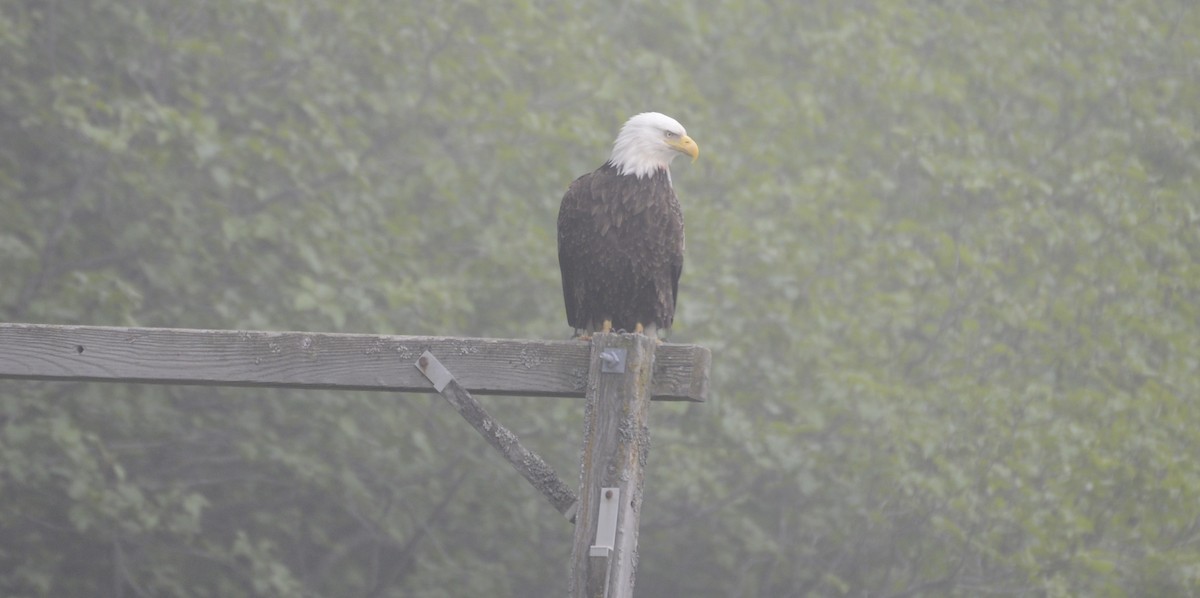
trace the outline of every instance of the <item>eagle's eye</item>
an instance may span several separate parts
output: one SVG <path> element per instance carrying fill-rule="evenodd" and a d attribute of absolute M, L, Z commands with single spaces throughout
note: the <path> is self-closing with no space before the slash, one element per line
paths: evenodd
<path fill-rule="evenodd" d="M 673 139 L 673 138 L 677 137 L 677 134 L 671 131 L 665 131 L 665 137 L 669 139 Z"/>

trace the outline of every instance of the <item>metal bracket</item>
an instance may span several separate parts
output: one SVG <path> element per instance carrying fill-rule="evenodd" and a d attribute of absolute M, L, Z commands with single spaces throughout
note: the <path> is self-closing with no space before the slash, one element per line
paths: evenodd
<path fill-rule="evenodd" d="M 453 376 L 429 351 L 425 351 L 414 365 L 422 372 L 422 374 L 432 382 L 437 392 L 441 393 L 449 382 L 454 380 Z"/>
<path fill-rule="evenodd" d="M 627 354 L 627 349 L 623 348 L 611 348 L 602 350 L 600 357 L 602 373 L 624 373 Z"/>
<path fill-rule="evenodd" d="M 589 558 L 588 587 L 590 596 L 609 596 L 608 582 L 612 567 L 618 512 L 620 501 L 620 488 L 601 488 L 595 544 L 591 545 L 588 554 Z"/>
<path fill-rule="evenodd" d="M 608 551 L 612 550 L 615 545 L 615 539 L 617 524 L 618 507 L 620 503 L 620 488 L 616 487 L 601 488 L 596 538 L 595 543 L 590 549 L 590 556 L 608 556 Z M 597 554 L 599 548 L 605 552 Z"/>

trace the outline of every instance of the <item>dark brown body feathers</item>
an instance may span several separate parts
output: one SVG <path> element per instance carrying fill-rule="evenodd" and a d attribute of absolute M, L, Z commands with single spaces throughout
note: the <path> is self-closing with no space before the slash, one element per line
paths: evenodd
<path fill-rule="evenodd" d="M 558 252 L 568 323 L 576 329 L 591 331 L 599 329 L 605 319 L 611 319 L 614 329 L 632 331 L 638 323 L 664 331 L 672 326 L 685 243 L 682 211 L 665 169 L 640 179 L 632 175 L 621 175 L 610 162 L 599 169 L 576 179 L 563 197 L 558 219 Z"/>

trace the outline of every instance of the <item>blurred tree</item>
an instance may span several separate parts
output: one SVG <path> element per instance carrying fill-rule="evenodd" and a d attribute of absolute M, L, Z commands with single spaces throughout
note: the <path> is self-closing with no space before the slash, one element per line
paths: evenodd
<path fill-rule="evenodd" d="M 675 338 L 712 347 L 716 360 L 713 403 L 656 407 L 637 587 L 646 596 L 946 595 L 1179 596 L 1200 594 L 1200 413 L 1188 401 L 1200 393 L 1200 64 L 1200 12 L 1188 0 L 861 2 L 560 3 L 249 1 L 182 4 L 160 0 L 6 1 L 0 7 L 0 316 L 2 321 L 565 338 L 554 250 L 554 213 L 568 182 L 600 164 L 622 119 L 647 108 L 675 115 L 705 149 L 701 162 L 675 168 L 690 233 Z M 429 397 L 0 382 L 0 591 L 7 595 L 196 595 L 561 596 L 570 530 L 449 411 Z M 567 476 L 576 468 L 579 403 L 503 398 L 493 408 Z"/>

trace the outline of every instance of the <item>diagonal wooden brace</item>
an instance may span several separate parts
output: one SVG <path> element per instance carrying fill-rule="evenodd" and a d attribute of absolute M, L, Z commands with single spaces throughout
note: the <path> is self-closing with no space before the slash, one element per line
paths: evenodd
<path fill-rule="evenodd" d="M 516 435 L 493 419 L 472 395 L 459 385 L 452 375 L 430 352 L 425 351 L 415 364 L 418 370 L 433 383 L 438 393 L 448 402 L 488 441 L 491 446 L 501 453 L 518 472 L 550 501 L 552 505 L 570 521 L 574 522 L 578 502 L 575 494 L 557 475 L 543 459 L 523 446 Z"/>

